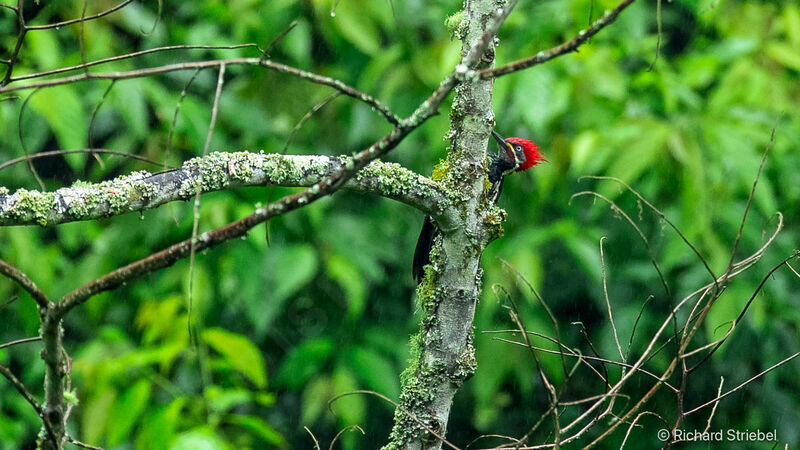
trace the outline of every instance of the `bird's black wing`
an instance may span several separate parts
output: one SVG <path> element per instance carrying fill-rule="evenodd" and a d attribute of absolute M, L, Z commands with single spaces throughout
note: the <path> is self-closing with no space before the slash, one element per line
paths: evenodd
<path fill-rule="evenodd" d="M 430 253 L 436 231 L 436 226 L 431 216 L 426 216 L 417 242 L 413 260 L 412 273 L 415 280 L 419 284 L 424 276 L 424 266 L 430 263 Z"/>

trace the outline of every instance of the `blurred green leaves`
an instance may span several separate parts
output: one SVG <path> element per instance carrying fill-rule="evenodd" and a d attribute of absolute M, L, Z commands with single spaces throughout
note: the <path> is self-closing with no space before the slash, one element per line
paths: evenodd
<path fill-rule="evenodd" d="M 218 328 L 210 328 L 203 331 L 202 336 L 203 340 L 212 348 L 221 355 L 225 362 L 252 382 L 257 388 L 264 389 L 266 386 L 267 378 L 263 359 L 259 350 L 247 337 Z"/>
<path fill-rule="evenodd" d="M 35 111 L 44 117 L 52 129 L 61 148 L 68 149 L 87 148 L 88 118 L 84 112 L 82 102 L 75 91 L 74 87 L 67 85 L 36 92 L 30 100 L 31 105 Z"/>
<path fill-rule="evenodd" d="M 110 417 L 110 424 L 114 424 L 110 428 L 106 437 L 109 446 L 113 446 L 117 445 L 126 439 L 134 425 L 146 408 L 152 389 L 152 383 L 148 380 L 144 379 L 139 381 L 127 390 L 115 405 L 114 410 Z"/>
<path fill-rule="evenodd" d="M 313 375 L 321 372 L 325 365 L 332 355 L 334 349 L 333 342 L 329 339 L 323 338 L 321 339 L 309 339 L 293 349 L 286 357 L 280 369 L 276 375 L 276 383 L 297 389 L 303 386 L 309 379 Z"/>

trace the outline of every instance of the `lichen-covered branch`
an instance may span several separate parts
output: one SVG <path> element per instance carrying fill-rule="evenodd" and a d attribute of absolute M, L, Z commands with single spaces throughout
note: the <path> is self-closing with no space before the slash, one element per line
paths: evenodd
<path fill-rule="evenodd" d="M 215 153 L 188 161 L 180 168 L 157 173 L 137 172 L 108 181 L 94 184 L 79 182 L 68 188 L 59 189 L 53 192 L 43 192 L 20 189 L 12 194 L 0 186 L 0 226 L 37 224 L 50 225 L 73 221 L 88 220 L 150 209 L 171 201 L 189 199 L 199 191 L 203 193 L 241 186 L 262 186 L 269 185 L 295 187 L 310 186 L 341 169 L 348 158 L 311 155 L 285 155 L 244 152 L 232 153 Z M 440 185 L 397 164 L 374 161 L 356 174 L 344 187 L 355 190 L 391 198 L 415 207 L 438 218 L 449 202 Z"/>

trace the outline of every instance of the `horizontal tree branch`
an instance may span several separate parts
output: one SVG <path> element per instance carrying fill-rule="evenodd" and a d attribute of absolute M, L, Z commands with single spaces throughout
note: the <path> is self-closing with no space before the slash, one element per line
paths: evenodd
<path fill-rule="evenodd" d="M 187 161 L 179 168 L 152 174 L 145 171 L 137 172 L 108 181 L 94 184 L 78 182 L 71 187 L 58 189 L 54 192 L 43 192 L 20 189 L 13 193 L 0 191 L 0 226 L 40 224 L 44 226 L 74 221 L 95 219 L 150 209 L 172 201 L 191 199 L 198 191 L 203 193 L 244 186 L 274 186 L 301 187 L 310 186 L 342 169 L 348 158 L 314 155 L 286 155 L 244 152 L 231 153 L 214 153 Z M 397 164 L 375 161 L 360 170 L 355 177 L 345 184 L 345 188 L 395 199 L 436 217 L 448 206 L 448 199 L 440 185 Z"/>
<path fill-rule="evenodd" d="M 0 344 L 0 349 L 6 348 L 21 344 L 40 341 L 41 337 L 37 336 L 35 337 L 25 338 L 19 339 L 12 341 L 6 343 Z"/>
<path fill-rule="evenodd" d="M 158 74 L 196 69 L 214 68 L 223 65 L 229 66 L 242 65 L 261 66 L 278 72 L 290 74 L 311 82 L 331 87 L 346 95 L 366 103 L 381 114 L 393 125 L 399 125 L 401 119 L 379 101 L 373 97 L 337 79 L 320 75 L 261 58 L 233 58 L 229 59 L 177 63 L 155 67 L 121 72 L 104 72 L 94 73 L 90 72 L 21 85 L 12 85 L 0 87 L 0 93 L 3 93 L 64 85 L 89 80 L 121 80 L 145 77 Z"/>
<path fill-rule="evenodd" d="M 574 38 L 555 47 L 540 52 L 533 56 L 506 64 L 499 67 L 478 71 L 478 75 L 483 79 L 495 78 L 541 64 L 557 57 L 577 50 L 583 44 L 604 28 L 614 22 L 622 11 L 636 0 L 624 0 L 613 9 L 606 11 L 603 17 L 594 22 L 589 28 L 580 31 Z"/>
<path fill-rule="evenodd" d="M 62 67 L 46 71 L 21 75 L 13 77 L 9 80 L 10 83 L 30 79 L 40 78 L 61 73 L 83 69 L 95 66 L 129 59 L 149 54 L 169 51 L 184 50 L 231 50 L 245 48 L 252 48 L 259 50 L 258 45 L 254 43 L 247 43 L 227 46 L 215 45 L 190 45 L 186 44 L 158 47 L 120 55 L 104 58 L 77 65 Z"/>

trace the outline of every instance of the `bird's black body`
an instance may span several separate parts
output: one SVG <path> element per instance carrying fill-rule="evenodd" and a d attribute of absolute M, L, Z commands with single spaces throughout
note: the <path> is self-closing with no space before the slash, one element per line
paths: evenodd
<path fill-rule="evenodd" d="M 502 191 L 504 178 L 506 173 L 517 168 L 521 162 L 515 159 L 512 160 L 507 154 L 507 150 L 502 147 L 509 145 L 498 134 L 493 131 L 493 134 L 501 147 L 498 153 L 489 153 L 488 179 L 491 185 L 487 197 L 487 201 L 492 205 L 496 204 Z M 417 283 L 420 283 L 424 276 L 424 266 L 430 264 L 430 252 L 437 233 L 438 229 L 432 217 L 426 215 L 417 243 L 414 256 L 412 270 L 412 274 Z"/>

